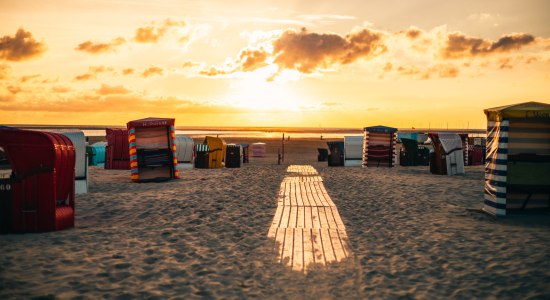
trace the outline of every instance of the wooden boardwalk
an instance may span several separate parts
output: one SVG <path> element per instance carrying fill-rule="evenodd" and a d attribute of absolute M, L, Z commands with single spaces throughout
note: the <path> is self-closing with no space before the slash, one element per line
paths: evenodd
<path fill-rule="evenodd" d="M 278 197 L 278 206 L 271 226 L 268 233 L 268 237 L 275 239 L 278 248 L 279 260 L 294 270 L 306 272 L 308 267 L 314 264 L 325 265 L 329 263 L 340 261 L 352 255 L 345 228 L 337 209 L 324 187 L 322 179 L 314 168 L 308 165 L 290 165 L 287 170 L 290 174 L 283 179 Z"/>

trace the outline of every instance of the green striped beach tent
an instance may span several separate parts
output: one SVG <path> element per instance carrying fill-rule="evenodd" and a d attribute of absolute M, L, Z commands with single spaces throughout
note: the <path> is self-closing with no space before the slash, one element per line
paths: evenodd
<path fill-rule="evenodd" d="M 497 216 L 503 216 L 511 212 L 528 208 L 547 208 L 550 204 L 550 104 L 534 102 L 527 102 L 517 104 L 487 109 L 483 110 L 487 117 L 487 144 L 485 178 L 484 211 Z"/>

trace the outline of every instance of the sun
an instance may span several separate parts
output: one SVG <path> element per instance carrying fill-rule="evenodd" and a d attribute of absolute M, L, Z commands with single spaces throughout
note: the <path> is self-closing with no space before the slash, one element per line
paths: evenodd
<path fill-rule="evenodd" d="M 306 99 L 296 89 L 293 84 L 297 79 L 297 75 L 292 72 L 283 71 L 274 76 L 273 69 L 264 68 L 255 72 L 249 74 L 245 74 L 231 85 L 231 91 L 228 97 L 228 104 L 237 107 L 249 110 L 259 110 L 263 111 L 268 110 L 286 111 L 299 112 L 306 103 Z"/>

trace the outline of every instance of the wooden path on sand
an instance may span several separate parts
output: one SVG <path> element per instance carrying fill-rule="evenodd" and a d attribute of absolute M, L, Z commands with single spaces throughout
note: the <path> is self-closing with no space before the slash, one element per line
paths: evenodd
<path fill-rule="evenodd" d="M 324 187 L 322 179 L 318 174 L 315 168 L 309 165 L 290 165 L 287 170 L 290 174 L 283 179 L 278 196 L 278 206 L 271 226 L 268 233 L 268 237 L 275 239 L 278 250 L 278 259 L 296 271 L 307 271 L 307 268 L 315 264 L 325 265 L 334 262 L 338 262 L 352 255 L 345 228 L 337 209 Z"/>

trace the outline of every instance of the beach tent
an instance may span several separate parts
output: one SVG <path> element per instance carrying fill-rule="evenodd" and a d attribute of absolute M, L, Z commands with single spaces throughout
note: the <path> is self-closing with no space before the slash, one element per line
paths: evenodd
<path fill-rule="evenodd" d="M 0 210 L 0 229 L 5 232 L 38 232 L 59 230 L 74 227 L 75 175 L 75 150 L 71 141 L 67 136 L 58 133 L 6 128 L 0 128 L 0 152 L 2 152 L 2 173 L 10 175 L 0 179 Z"/>
<path fill-rule="evenodd" d="M 226 150 L 225 166 L 228 168 L 240 168 L 241 166 L 242 147 L 240 145 L 232 144 L 228 144 Z"/>
<path fill-rule="evenodd" d="M 193 147 L 195 147 L 195 160 L 194 164 L 195 168 L 209 168 L 209 146 L 204 144 L 197 144 Z"/>
<path fill-rule="evenodd" d="M 318 152 L 318 161 L 320 162 L 327 161 L 328 157 L 328 149 L 324 148 L 317 148 Z"/>
<path fill-rule="evenodd" d="M 344 142 L 342 141 L 335 141 L 333 142 L 327 142 L 328 147 L 330 152 L 328 156 L 328 166 L 344 166 Z"/>
<path fill-rule="evenodd" d="M 104 166 L 105 162 L 105 154 L 107 142 L 97 142 L 93 144 L 86 146 L 86 150 L 88 157 L 88 162 L 89 166 Z"/>
<path fill-rule="evenodd" d="M 249 144 L 240 144 L 241 147 L 243 152 L 242 159 L 242 163 L 249 163 L 249 148 L 250 150 Z"/>
<path fill-rule="evenodd" d="M 107 143 L 105 153 L 105 163 L 104 165 L 105 169 L 110 169 L 129 170 L 130 166 L 128 136 L 128 131 L 125 129 L 114 129 L 106 128 L 106 137 Z"/>
<path fill-rule="evenodd" d="M 192 138 L 188 136 L 180 135 L 176 135 L 176 151 L 177 156 L 178 168 L 182 169 L 186 169 L 193 168 L 194 162 L 194 142 Z"/>
<path fill-rule="evenodd" d="M 458 134 L 450 133 L 429 133 L 429 136 L 432 142 L 434 151 L 430 153 L 430 172 L 434 174 L 443 175 L 450 175 L 463 174 L 465 173 L 464 164 L 464 159 L 462 139 Z"/>
<path fill-rule="evenodd" d="M 266 155 L 266 144 L 261 142 L 257 142 L 252 144 L 252 157 L 265 157 Z"/>
<path fill-rule="evenodd" d="M 66 131 L 58 132 L 68 137 L 71 141 L 75 150 L 75 194 L 82 194 L 87 193 L 88 189 L 88 163 L 86 155 L 86 138 L 83 132 L 79 130 L 73 131 Z"/>
<path fill-rule="evenodd" d="M 344 136 L 344 166 L 349 167 L 357 166 L 358 167 L 362 166 L 362 160 L 363 136 Z"/>
<path fill-rule="evenodd" d="M 364 137 L 363 148 L 362 167 L 377 167 L 381 166 L 394 167 L 396 162 L 396 152 L 397 132 L 397 128 L 388 127 L 379 125 L 379 126 L 364 127 Z"/>
<path fill-rule="evenodd" d="M 223 139 L 215 137 L 206 136 L 203 144 L 207 144 L 209 148 L 208 167 L 211 168 L 221 168 L 225 166 L 226 148 L 226 143 Z"/>
<path fill-rule="evenodd" d="M 485 163 L 486 139 L 481 137 L 468 137 L 468 165 L 481 165 Z"/>
<path fill-rule="evenodd" d="M 131 169 L 131 179 L 135 182 L 140 182 L 159 181 L 179 178 L 176 143 L 175 128 L 175 119 L 169 118 L 150 118 L 152 117 L 131 121 L 127 123 L 129 142 L 129 150 Z"/>
<path fill-rule="evenodd" d="M 534 102 L 527 102 L 518 104 L 487 109 L 483 110 L 487 117 L 487 152 L 486 156 L 484 205 L 483 210 L 494 215 L 503 216 L 518 209 L 548 207 L 550 199 L 550 104 Z"/>
<path fill-rule="evenodd" d="M 401 139 L 402 144 L 399 162 L 401 166 L 429 166 L 429 150 L 427 147 L 419 145 L 417 140 L 410 139 L 406 138 Z"/>

